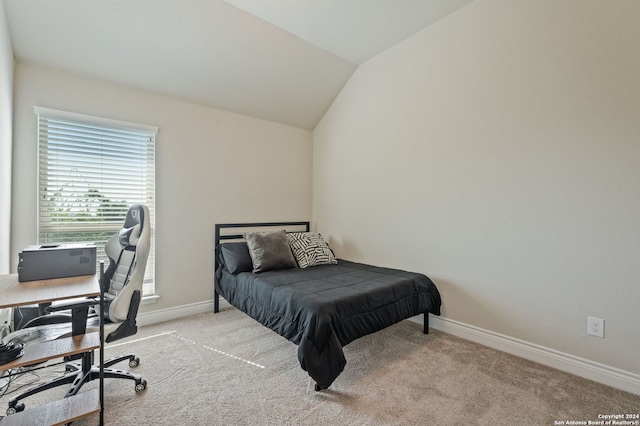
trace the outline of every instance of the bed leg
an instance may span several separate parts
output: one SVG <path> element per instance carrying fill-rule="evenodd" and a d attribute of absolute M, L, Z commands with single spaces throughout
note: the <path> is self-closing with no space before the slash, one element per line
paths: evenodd
<path fill-rule="evenodd" d="M 430 313 L 426 312 L 422 315 L 424 315 L 423 328 L 423 334 L 429 334 L 429 314 Z"/>
<path fill-rule="evenodd" d="M 316 392 L 318 392 L 322 390 L 319 384 L 317 384 L 310 376 L 308 382 L 307 386 L 307 390 L 311 391 L 309 390 L 313 389 Z"/>
<path fill-rule="evenodd" d="M 218 313 L 219 311 L 219 295 L 217 291 L 215 289 L 214 292 L 214 313 Z"/>

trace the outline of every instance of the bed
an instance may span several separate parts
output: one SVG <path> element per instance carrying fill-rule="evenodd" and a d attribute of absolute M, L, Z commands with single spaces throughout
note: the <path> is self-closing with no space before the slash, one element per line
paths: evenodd
<path fill-rule="evenodd" d="M 271 222 L 219 224 L 215 225 L 215 245 L 214 312 L 219 312 L 219 296 L 265 326 L 298 345 L 298 358 L 301 366 L 315 382 L 316 391 L 328 388 L 343 370 L 346 364 L 343 347 L 357 338 L 373 333 L 403 320 L 424 313 L 423 333 L 428 334 L 428 314 L 440 315 L 441 299 L 437 288 L 426 275 L 337 259 L 320 234 L 309 232 L 309 222 Z"/>

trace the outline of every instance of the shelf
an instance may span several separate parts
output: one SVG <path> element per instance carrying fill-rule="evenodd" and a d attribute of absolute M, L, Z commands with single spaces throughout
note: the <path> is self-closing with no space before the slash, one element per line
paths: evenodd
<path fill-rule="evenodd" d="M 62 425 L 79 419 L 86 416 L 100 412 L 100 406 L 99 389 L 92 389 L 67 398 L 60 399 L 53 402 L 30 408 L 18 413 L 0 418 L 0 424 L 3 426 L 22 426 L 45 425 Z"/>
<path fill-rule="evenodd" d="M 98 297 L 100 293 L 99 281 L 97 275 L 91 275 L 54 279 L 22 282 L 18 281 L 18 274 L 0 275 L 0 293 L 4 296 L 0 302 L 0 308 L 12 307 L 45 303 L 76 298 L 93 297 Z"/>
<path fill-rule="evenodd" d="M 0 292 L 3 296 L 0 308 L 37 304 L 89 296 L 94 297 L 100 296 L 100 315 L 104 314 L 103 293 L 100 288 L 98 279 L 95 275 L 26 282 L 19 282 L 16 274 L 0 276 Z M 60 425 L 69 423 L 83 417 L 96 413 L 100 413 L 100 425 L 103 424 L 103 379 L 101 367 L 99 380 L 100 384 L 99 388 L 79 393 L 70 397 L 39 405 L 11 415 L 0 418 L 0 426 L 23 425 Z M 21 357 L 9 363 L 0 365 L 0 371 L 39 364 L 51 359 L 83 354 L 81 374 L 91 367 L 92 351 L 100 348 L 100 364 L 103 364 L 104 348 L 100 332 L 91 332 L 74 336 L 26 344 Z M 76 310 L 72 310 L 72 323 L 86 320 Z M 104 265 L 101 261 L 100 276 L 104 280 Z M 103 330 L 102 323 L 99 329 Z"/>
<path fill-rule="evenodd" d="M 54 358 L 81 353 L 100 348 L 100 337 L 98 332 L 91 332 L 83 335 L 68 337 L 50 341 L 26 344 L 24 348 L 24 355 L 10 363 L 0 365 L 0 371 L 12 369 L 28 365 L 37 364 Z"/>

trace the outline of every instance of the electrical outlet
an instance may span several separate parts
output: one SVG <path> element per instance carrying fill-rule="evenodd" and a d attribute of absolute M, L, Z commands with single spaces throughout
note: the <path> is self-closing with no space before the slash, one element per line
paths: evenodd
<path fill-rule="evenodd" d="M 593 317 L 588 317 L 587 334 L 599 337 L 604 338 L 604 319 Z"/>

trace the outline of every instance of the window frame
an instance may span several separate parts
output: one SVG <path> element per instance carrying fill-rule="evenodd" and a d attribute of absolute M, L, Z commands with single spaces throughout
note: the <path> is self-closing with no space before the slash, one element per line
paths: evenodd
<path fill-rule="evenodd" d="M 37 116 L 37 197 L 37 216 L 36 220 L 38 245 L 48 242 L 42 240 L 43 234 L 42 225 L 45 221 L 41 215 L 43 196 L 50 194 L 47 183 L 42 175 L 44 168 L 52 164 L 41 158 L 41 149 L 49 145 L 49 137 L 43 137 L 42 127 L 49 125 L 49 121 L 61 120 L 79 126 L 86 125 L 101 129 L 108 133 L 120 131 L 135 132 L 139 138 L 149 138 L 146 147 L 147 157 L 141 156 L 145 163 L 145 170 L 153 174 L 151 187 L 142 192 L 144 199 L 126 200 L 128 205 L 135 203 L 141 203 L 149 206 L 151 229 L 151 248 L 147 266 L 147 272 L 143 286 L 143 301 L 147 303 L 157 300 L 155 281 L 155 204 L 156 200 L 155 191 L 155 176 L 156 159 L 155 152 L 158 127 L 121 121 L 47 108 L 35 106 L 34 111 Z M 114 234 L 120 229 L 124 220 L 125 211 L 122 215 L 122 220 L 113 225 L 106 223 L 102 220 L 93 225 L 89 223 L 85 226 L 78 227 L 77 231 L 98 232 L 113 229 Z M 86 155 L 92 155 L 92 150 L 82 151 Z M 103 245 L 102 241 L 96 241 L 97 246 Z M 107 260 L 106 256 L 101 257 L 97 260 Z M 65 176 L 71 177 L 72 173 L 68 172 Z M 43 124 L 42 120 L 48 120 Z M 149 165 L 149 155 L 151 160 Z"/>

